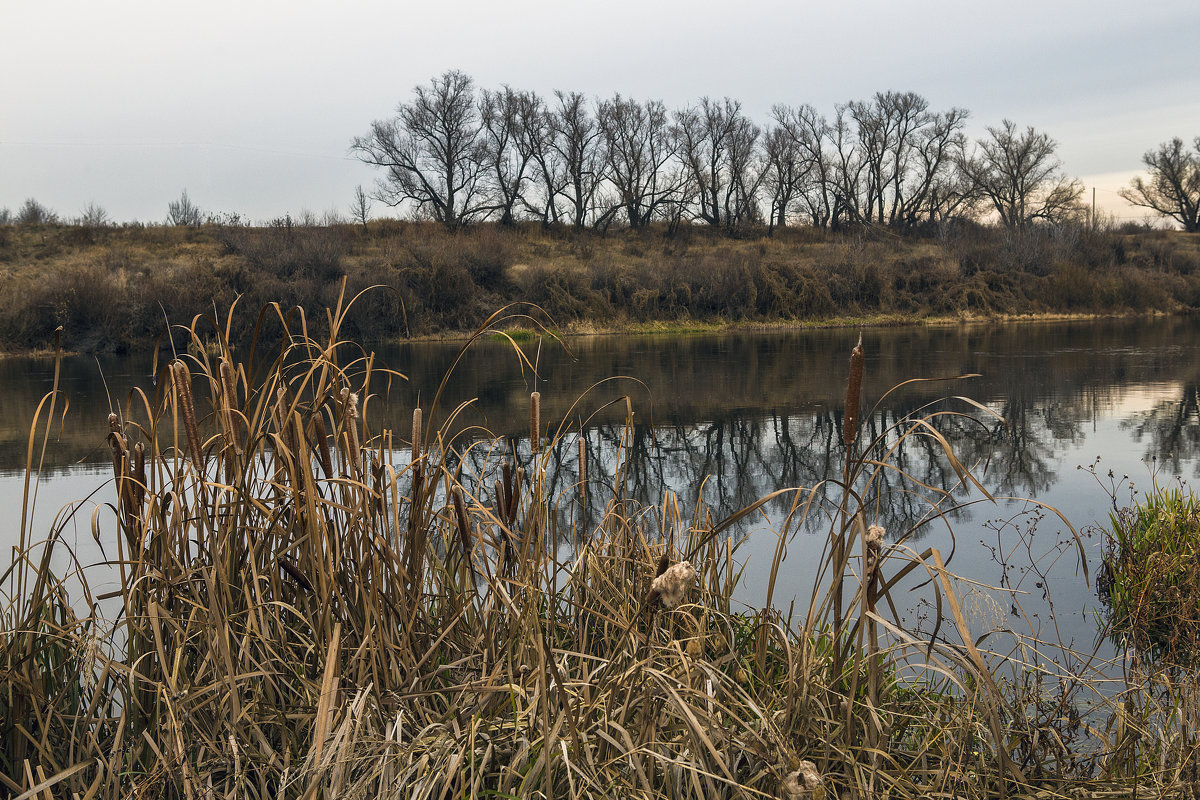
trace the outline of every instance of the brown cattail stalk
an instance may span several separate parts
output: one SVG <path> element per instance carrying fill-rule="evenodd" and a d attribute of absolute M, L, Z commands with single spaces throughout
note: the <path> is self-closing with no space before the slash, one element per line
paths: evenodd
<path fill-rule="evenodd" d="M 472 539 L 463 495 L 461 487 L 456 485 L 452 490 L 452 498 L 460 539 L 460 544 L 464 557 L 469 556 L 472 546 Z"/>
<path fill-rule="evenodd" d="M 349 396 L 346 411 L 346 426 L 350 460 L 357 472 L 361 463 L 361 459 L 358 434 L 358 394 L 351 392 Z"/>
<path fill-rule="evenodd" d="M 108 436 L 108 440 L 112 448 L 113 455 L 114 477 L 117 483 L 118 492 L 120 492 L 126 472 L 127 446 L 125 438 L 122 433 L 118 414 L 110 413 L 108 417 L 110 432 Z"/>
<path fill-rule="evenodd" d="M 330 480 L 333 476 L 333 469 L 327 430 L 322 415 L 319 411 L 312 419 L 313 431 L 319 460 L 326 478 Z"/>
<path fill-rule="evenodd" d="M 173 362 L 171 372 L 175 387 L 176 393 L 184 418 L 185 428 L 193 461 L 200 476 L 204 475 L 205 471 L 203 457 L 203 453 L 191 388 L 191 380 L 190 371 L 182 360 L 177 359 Z"/>
<path fill-rule="evenodd" d="M 146 491 L 145 448 L 144 444 L 140 442 L 133 449 L 134 453 L 132 475 L 134 483 L 132 487 L 133 495 L 133 509 L 135 514 L 140 514 Z"/>
<path fill-rule="evenodd" d="M 520 495 L 526 476 L 526 471 L 524 467 L 517 467 L 508 509 L 509 515 L 509 523 L 510 527 L 514 523 L 519 510 L 520 500 Z"/>
<path fill-rule="evenodd" d="M 343 451 L 343 458 L 352 477 L 357 475 L 359 460 L 359 453 L 356 423 L 358 416 L 358 396 L 347 388 L 343 388 L 340 393 L 343 414 L 342 421 L 343 434 L 339 439 L 340 445 Z"/>
<path fill-rule="evenodd" d="M 496 480 L 494 488 L 496 511 L 496 515 L 502 522 L 506 522 L 507 518 L 507 511 L 506 507 L 507 501 L 507 496 L 503 487 L 501 480 Z"/>
<path fill-rule="evenodd" d="M 530 396 L 530 432 L 531 452 L 534 454 L 540 453 L 541 447 L 540 435 L 541 421 L 541 396 L 539 391 L 533 391 Z"/>
<path fill-rule="evenodd" d="M 128 526 L 131 513 L 132 499 L 128 464 L 129 460 L 127 441 L 122 432 L 118 414 L 110 413 L 108 419 L 110 431 L 108 438 L 112 451 L 115 484 L 117 492 L 119 510 L 122 521 L 126 528 L 126 533 L 133 553 L 134 535 Z"/>
<path fill-rule="evenodd" d="M 236 376 L 232 366 L 226 359 L 221 359 L 219 363 L 219 373 L 221 381 L 222 399 L 222 414 L 225 425 L 225 434 L 228 442 L 232 445 L 234 453 L 238 456 L 242 456 L 241 433 L 236 412 L 237 404 Z"/>
<path fill-rule="evenodd" d="M 580 502 L 586 501 L 587 495 L 587 442 L 581 432 L 578 442 L 578 464 L 579 480 Z"/>
<path fill-rule="evenodd" d="M 422 456 L 422 410 L 418 407 L 413 409 L 412 422 L 411 453 L 411 463 L 415 465 Z"/>
<path fill-rule="evenodd" d="M 852 351 L 850 361 L 850 368 L 845 401 L 845 412 L 843 424 L 843 442 L 848 448 L 855 441 L 857 434 L 859 421 L 860 399 L 864 366 L 864 353 L 861 334 L 859 340 Z"/>
<path fill-rule="evenodd" d="M 503 504 L 505 515 L 503 518 L 506 524 L 511 524 L 512 515 L 511 514 L 514 504 L 513 472 L 511 463 L 506 462 L 502 464 L 502 475 L 504 494 L 504 504 Z"/>

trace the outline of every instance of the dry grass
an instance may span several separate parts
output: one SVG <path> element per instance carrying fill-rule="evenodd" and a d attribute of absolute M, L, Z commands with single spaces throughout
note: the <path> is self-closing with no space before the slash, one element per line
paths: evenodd
<path fill-rule="evenodd" d="M 451 234 L 440 225 L 382 220 L 367 226 L 302 226 L 279 221 L 259 228 L 230 223 L 191 228 L 141 227 L 81 229 L 77 226 L 0 226 L 0 290 L 8 301 L 0 311 L 0 349 L 22 350 L 46 347 L 59 324 L 65 328 L 68 349 L 87 351 L 147 346 L 160 335 L 163 317 L 185 320 L 229 306 L 238 298 L 253 309 L 274 302 L 289 307 L 322 308 L 336 304 L 339 279 L 345 276 L 353 292 L 379 284 L 392 289 L 363 298 L 359 313 L 344 321 L 342 335 L 364 342 L 407 336 L 464 335 L 482 323 L 494 308 L 516 301 L 537 302 L 566 331 L 626 330 L 665 324 L 679 326 L 817 322 L 852 319 L 984 318 L 1029 313 L 1116 313 L 1189 310 L 1200 306 L 1200 238 L 1176 232 L 1093 230 L 1071 225 L 1019 235 L 964 223 L 910 238 L 868 228 L 834 233 L 799 228 L 736 239 L 687 225 L 671 236 L 661 229 L 579 233 L 522 225 L 508 228 L 486 223 Z M 230 332 L 234 344 L 277 342 L 285 335 L 279 328 L 256 329 L 251 318 L 238 318 Z M 311 332 L 324 338 L 328 332 L 319 318 Z"/>
<path fill-rule="evenodd" d="M 872 442 L 848 429 L 844 481 L 832 487 L 785 487 L 720 521 L 701 508 L 687 521 L 669 492 L 658 507 L 635 507 L 621 492 L 624 464 L 587 480 L 609 492 L 598 523 L 583 529 L 574 487 L 558 496 L 547 493 L 552 450 L 507 452 L 487 437 L 449 438 L 456 408 L 415 411 L 410 442 L 370 425 L 391 373 L 339 334 L 350 304 L 337 302 L 322 340 L 308 336 L 302 318 L 272 363 L 241 363 L 227 340 L 167 366 L 156 395 L 135 392 L 106 432 L 114 455 L 114 484 L 92 523 L 120 579 L 113 597 L 92 596 L 86 568 L 55 576 L 49 566 L 65 541 L 24 528 L 6 587 L 0 636 L 0 790 L 19 797 L 294 797 L 298 798 L 601 797 L 1073 797 L 1084 791 L 1172 793 L 1196 778 L 1196 684 L 1132 676 L 1123 693 L 1104 694 L 1081 678 L 1055 685 L 1043 642 L 996 655 L 974 642 L 941 552 L 910 550 L 906 531 L 882 541 L 867 500 L 893 469 L 893 449 L 921 436 L 942 449 L 962 488 L 984 491 L 938 430 L 940 410 L 903 418 Z M 738 545 L 727 531 L 782 497 L 789 502 L 764 608 L 737 611 Z M 808 608 L 785 612 L 772 604 L 791 532 L 818 515 L 829 523 Z M 939 610 L 932 635 L 904 629 L 893 605 L 898 582 L 925 573 Z M 28 473 L 35 479 L 48 422 L 60 411 L 56 385 L 30 427 Z M 929 520 L 947 518 L 956 496 L 909 481 L 904 487 L 927 503 Z M 530 426 L 553 441 L 569 434 L 544 423 L 535 402 Z M 466 449 L 483 450 L 488 469 L 464 473 Z M 515 322 L 498 313 L 478 333 Z"/>

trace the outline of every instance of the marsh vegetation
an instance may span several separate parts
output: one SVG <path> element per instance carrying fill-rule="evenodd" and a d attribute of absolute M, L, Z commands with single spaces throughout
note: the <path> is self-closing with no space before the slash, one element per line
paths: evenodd
<path fill-rule="evenodd" d="M 782 486 L 728 514 L 700 505 L 686 516 L 672 492 L 650 502 L 630 497 L 626 459 L 555 483 L 552 453 L 573 436 L 574 410 L 551 423 L 531 397 L 528 449 L 456 432 L 443 380 L 404 431 L 375 427 L 373 410 L 396 375 L 344 335 L 345 295 L 319 338 L 276 306 L 265 314 L 282 332 L 282 347 L 248 353 L 229 342 L 237 314 L 188 326 L 194 354 L 163 363 L 155 389 L 135 392 L 95 435 L 108 438 L 114 478 L 90 524 L 120 576 L 112 592 L 92 592 L 87 563 L 55 571 L 70 507 L 48 533 L 24 527 L 6 585 L 0 644 L 0 734 L 5 741 L 1 780 L 12 795 L 317 797 L 590 796 L 760 797 L 1079 796 L 1079 792 L 1173 792 L 1196 780 L 1195 679 L 1157 669 L 1152 658 L 1132 661 L 1121 681 L 1104 681 L 1087 658 L 1046 640 L 1006 637 L 998 649 L 971 633 L 962 590 L 939 549 L 918 543 L 921 528 L 953 518 L 954 507 L 989 495 L 974 476 L 982 464 L 955 455 L 946 427 L 990 424 L 994 414 L 969 402 L 911 409 L 875 431 L 860 424 L 874 398 L 862 397 L 862 353 L 836 355 L 847 389 L 837 430 L 839 469 L 824 485 Z M 772 522 L 779 539 L 765 602 L 748 610 L 732 600 L 741 577 L 737 523 L 782 500 L 784 513 Z M 813 555 L 819 572 L 803 603 L 773 600 L 791 533 L 809 520 L 825 521 Z M 947 488 L 923 484 L 897 468 L 897 449 L 921 441 L 941 450 L 953 478 Z M 50 426 L 64 412 L 57 380 L 29 430 L 27 469 L 35 479 Z M 634 432 L 632 399 L 595 387 L 572 409 L 616 408 L 623 449 Z M 919 575 L 936 612 L 919 626 L 903 621 L 897 586 Z M 900 491 L 926 510 L 904 527 L 878 527 L 881 495 Z M 495 315 L 478 334 L 532 322 Z"/>

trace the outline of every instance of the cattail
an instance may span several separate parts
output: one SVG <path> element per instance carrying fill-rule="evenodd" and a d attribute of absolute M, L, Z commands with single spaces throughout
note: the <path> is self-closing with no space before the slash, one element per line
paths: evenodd
<path fill-rule="evenodd" d="M 587 495 L 587 442 L 581 433 L 578 442 L 578 461 L 579 483 L 580 498 L 581 502 L 586 501 Z"/>
<path fill-rule="evenodd" d="M 514 481 L 508 510 L 509 514 L 509 522 L 510 526 L 514 523 L 519 510 L 520 500 L 520 495 L 525 481 L 526 471 L 524 467 L 517 467 L 515 474 Z"/>
<path fill-rule="evenodd" d="M 118 498 L 118 506 L 123 516 L 131 513 L 130 507 L 132 503 L 130 492 L 131 488 L 129 484 L 128 465 L 129 458 L 126 439 L 122 433 L 119 417 L 114 413 L 110 413 L 108 419 L 110 431 L 108 438 L 112 451 L 115 484 Z"/>
<path fill-rule="evenodd" d="M 203 454 L 191 388 L 191 380 L 190 371 L 182 360 L 176 359 L 172 365 L 172 377 L 175 387 L 177 396 L 184 418 L 185 428 L 192 454 L 193 461 L 199 474 L 204 475 Z"/>
<path fill-rule="evenodd" d="M 514 505 L 513 472 L 511 463 L 506 462 L 502 464 L 502 475 L 504 495 L 504 501 L 503 506 L 505 514 L 503 518 L 506 524 L 511 524 L 511 518 L 509 513 Z"/>
<path fill-rule="evenodd" d="M 276 400 L 273 410 L 277 432 L 281 440 L 291 449 L 291 430 L 287 418 L 288 401 L 286 387 L 280 385 L 276 391 Z"/>
<path fill-rule="evenodd" d="M 781 796 L 786 800 L 823 800 L 826 794 L 823 780 L 814 763 L 807 760 L 799 762 L 799 768 L 788 774 L 784 779 L 781 786 Z"/>
<path fill-rule="evenodd" d="M 422 453 L 422 410 L 418 407 L 413 409 L 412 420 L 411 459 L 411 463 L 415 465 L 421 457 Z"/>
<path fill-rule="evenodd" d="M 494 486 L 494 490 L 496 510 L 496 516 L 502 521 L 507 521 L 507 508 L 506 510 L 507 497 L 502 484 L 501 480 L 496 480 Z"/>
<path fill-rule="evenodd" d="M 843 424 L 843 442 L 848 448 L 855 440 L 858 428 L 860 399 L 864 365 L 864 352 L 861 335 L 851 354 L 849 375 L 845 403 L 845 412 Z"/>
<path fill-rule="evenodd" d="M 232 444 L 234 451 L 238 456 L 242 455 L 240 426 L 235 411 L 237 403 L 236 376 L 232 366 L 226 359 L 221 359 L 219 363 L 219 373 L 221 381 L 222 397 L 222 413 L 225 424 L 227 440 Z"/>
<path fill-rule="evenodd" d="M 656 603 L 667 609 L 673 609 L 682 602 L 690 587 L 695 583 L 697 576 L 697 571 L 687 560 L 668 567 L 652 581 L 650 593 L 647 598 L 648 605 Z"/>
<path fill-rule="evenodd" d="M 356 422 L 358 417 L 358 395 L 347 388 L 343 388 L 340 395 L 343 407 L 343 425 L 345 432 L 343 443 L 344 451 L 343 456 L 353 475 L 357 475 L 359 460 L 359 451 Z"/>
<path fill-rule="evenodd" d="M 311 583 L 297 565 L 296 565 L 285 556 L 279 555 L 276 559 L 277 564 L 302 588 L 308 592 L 313 592 L 313 587 Z"/>
<path fill-rule="evenodd" d="M 865 581 L 870 582 L 877 568 L 882 547 L 885 530 L 881 525 L 871 525 L 863 532 L 863 538 L 866 554 L 866 562 L 864 570 Z"/>
<path fill-rule="evenodd" d="M 452 498 L 460 539 L 460 544 L 464 556 L 469 556 L 472 544 L 472 538 L 470 533 L 469 522 L 461 487 L 456 485 L 452 490 Z"/>
<path fill-rule="evenodd" d="M 326 478 L 332 480 L 333 472 L 331 455 L 328 440 L 328 433 L 322 416 L 319 412 L 312 417 L 313 432 L 319 460 Z"/>
<path fill-rule="evenodd" d="M 108 440 L 112 448 L 113 455 L 114 477 L 117 482 L 119 492 L 126 472 L 127 445 L 126 440 L 121 431 L 121 427 L 118 415 L 110 412 L 108 420 L 110 430 Z"/>
<path fill-rule="evenodd" d="M 136 512 L 140 512 L 146 491 L 145 446 L 140 442 L 135 445 L 133 450 L 134 454 L 132 476 L 134 481 L 132 489 L 134 502 L 133 507 Z"/>
<path fill-rule="evenodd" d="M 535 454 L 540 453 L 541 447 L 540 435 L 541 421 L 541 405 L 540 401 L 541 397 L 540 392 L 535 391 L 530 394 L 530 430 L 531 452 Z"/>

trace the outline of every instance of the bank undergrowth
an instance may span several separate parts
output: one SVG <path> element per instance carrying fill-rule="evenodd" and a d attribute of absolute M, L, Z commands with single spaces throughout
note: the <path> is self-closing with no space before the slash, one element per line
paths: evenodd
<path fill-rule="evenodd" d="M 536 302 L 567 332 L 655 327 L 682 328 L 728 324 L 797 323 L 835 319 L 984 318 L 997 315 L 1123 313 L 1143 311 L 1189 311 L 1200 306 L 1200 239 L 1181 233 L 1068 224 L 1016 232 L 968 223 L 947 224 L 922 236 L 901 237 L 867 228 L 834 233 L 798 228 L 734 238 L 698 227 L 601 233 L 483 224 L 452 233 L 438 225 L 384 220 L 361 226 L 300 226 L 288 221 L 251 229 L 234 220 L 197 227 L 0 226 L 0 289 L 8 300 L 0 312 L 0 349 L 25 350 L 47 347 L 57 326 L 64 326 L 67 348 L 80 351 L 142 348 L 159 340 L 164 319 L 185 320 L 226 307 L 239 297 L 252 309 L 277 301 L 287 308 L 333 306 L 343 276 L 353 292 L 376 284 L 390 289 L 364 298 L 359 313 L 345 321 L 344 335 L 366 341 L 474 330 L 498 306 L 515 301 Z M 255 321 L 238 319 L 229 335 L 242 346 L 255 338 Z"/>
<path fill-rule="evenodd" d="M 256 360 L 227 341 L 235 316 L 188 326 L 195 354 L 163 365 L 154 391 L 136 391 L 96 434 L 107 435 L 115 474 L 90 522 L 110 561 L 98 568 L 72 562 L 63 530 L 79 507 L 67 508 L 50 532 L 23 529 L 5 590 L 0 639 L 0 784 L 11 796 L 100 797 L 695 797 L 1064 797 L 1125 787 L 1171 793 L 1196 777 L 1196 687 L 1130 675 L 1127 685 L 1106 692 L 1087 676 L 1056 674 L 1052 644 L 1032 641 L 994 653 L 975 641 L 941 552 L 911 550 L 908 531 L 884 531 L 875 524 L 870 499 L 894 466 L 893 447 L 928 437 L 957 479 L 951 493 L 899 477 L 927 509 L 923 524 L 947 521 L 963 493 L 987 494 L 938 429 L 942 417 L 987 413 L 976 406 L 916 412 L 869 442 L 859 432 L 863 353 L 852 353 L 843 421 L 843 478 L 825 487 L 784 487 L 722 520 L 700 507 L 688 520 L 669 491 L 658 506 L 637 507 L 622 493 L 624 462 L 601 474 L 580 470 L 580 485 L 552 495 L 550 441 L 573 435 L 572 425 L 542 418 L 540 396 L 531 397 L 529 440 L 514 451 L 484 435 L 450 437 L 455 409 L 439 408 L 441 386 L 404 432 L 372 428 L 373 411 L 394 374 L 341 334 L 349 304 L 338 301 L 320 339 L 294 319 L 274 357 Z M 745 609 L 732 598 L 741 577 L 733 525 L 783 499 L 786 507 L 764 606 Z M 791 533 L 813 518 L 826 520 L 825 534 L 806 557 L 822 564 L 806 603 L 779 609 Z M 931 632 L 901 622 L 898 584 L 919 574 L 937 603 Z M 31 425 L 28 471 L 36 480 L 39 450 L 62 407 L 56 385 Z M 571 421 L 606 403 L 598 389 L 562 417 Z M 96 593 L 89 580 L 101 569 L 116 570 L 116 589 Z M 500 313 L 477 332 L 531 323 Z M 485 452 L 487 467 L 465 470 L 467 448 Z M 266 312 L 272 324 L 288 322 L 276 306 Z"/>

